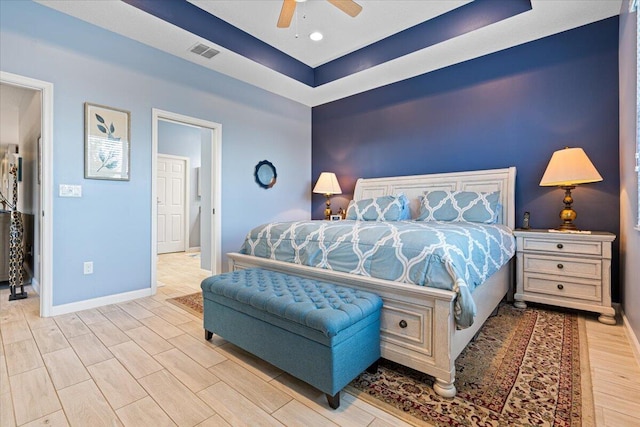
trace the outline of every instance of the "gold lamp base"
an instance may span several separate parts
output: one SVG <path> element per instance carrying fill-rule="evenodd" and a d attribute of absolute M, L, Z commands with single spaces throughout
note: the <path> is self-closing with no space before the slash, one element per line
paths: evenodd
<path fill-rule="evenodd" d="M 324 212 L 325 216 L 325 220 L 329 220 L 332 214 L 332 211 L 330 205 L 331 203 L 330 198 L 331 194 L 325 194 L 326 198 L 326 207 Z"/>
<path fill-rule="evenodd" d="M 564 209 L 560 213 L 560 218 L 563 222 L 558 228 L 558 230 L 577 230 L 577 228 L 573 222 L 576 218 L 577 214 L 572 208 L 573 199 L 571 195 L 571 190 L 575 188 L 575 186 L 562 186 L 561 188 L 565 190 L 565 195 L 563 201 L 565 205 Z"/>

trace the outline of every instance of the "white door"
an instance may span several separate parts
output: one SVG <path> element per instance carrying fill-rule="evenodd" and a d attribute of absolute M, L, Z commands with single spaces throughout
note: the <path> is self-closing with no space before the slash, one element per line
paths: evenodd
<path fill-rule="evenodd" d="M 158 254 L 173 252 L 185 251 L 185 226 L 186 216 L 185 212 L 186 198 L 186 181 L 187 163 L 186 159 L 172 156 L 158 155 L 157 166 L 157 210 L 158 214 L 157 249 Z"/>

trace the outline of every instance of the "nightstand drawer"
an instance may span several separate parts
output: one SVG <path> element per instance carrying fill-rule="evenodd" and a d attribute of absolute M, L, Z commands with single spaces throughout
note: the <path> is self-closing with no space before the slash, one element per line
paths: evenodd
<path fill-rule="evenodd" d="M 561 277 L 555 277 L 548 275 L 529 274 L 525 272 L 524 277 L 524 288 L 525 292 L 532 292 L 568 298 L 596 301 L 601 301 L 601 282 L 596 280 L 581 279 Z"/>
<path fill-rule="evenodd" d="M 596 312 L 600 313 L 599 321 L 606 324 L 615 324 L 615 311 L 611 306 L 611 265 L 612 243 L 615 239 L 615 235 L 605 232 L 594 231 L 590 233 L 562 233 L 545 230 L 517 230 L 513 231 L 517 241 L 517 249 L 515 307 L 526 308 L 527 301 Z"/>
<path fill-rule="evenodd" d="M 578 241 L 564 240 L 560 238 L 556 239 L 540 239 L 525 237 L 523 240 L 523 250 L 528 251 L 542 251 L 552 253 L 560 253 L 579 254 L 601 256 L 602 254 L 602 243 L 599 241 Z"/>
<path fill-rule="evenodd" d="M 548 256 L 533 254 L 524 254 L 523 260 L 525 272 L 547 273 L 557 275 L 586 278 L 591 279 L 600 280 L 602 276 L 602 260 L 585 258 L 575 258 L 552 256 Z"/>

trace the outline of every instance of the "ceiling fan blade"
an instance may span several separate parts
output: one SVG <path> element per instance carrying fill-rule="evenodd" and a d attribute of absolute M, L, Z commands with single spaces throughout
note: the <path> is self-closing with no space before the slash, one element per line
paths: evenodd
<path fill-rule="evenodd" d="M 362 7 L 353 0 L 327 0 L 333 5 L 347 14 L 352 17 L 356 16 L 362 11 Z"/>
<path fill-rule="evenodd" d="M 277 28 L 285 28 L 289 27 L 296 7 L 296 0 L 283 0 L 283 4 L 277 24 Z"/>

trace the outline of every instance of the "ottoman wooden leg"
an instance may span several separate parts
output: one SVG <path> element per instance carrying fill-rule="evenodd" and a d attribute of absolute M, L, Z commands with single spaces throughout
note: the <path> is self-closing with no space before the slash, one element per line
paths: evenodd
<path fill-rule="evenodd" d="M 329 406 L 333 409 L 337 409 L 340 405 L 340 393 L 339 391 L 333 396 L 326 394 L 326 395 Z"/>
<path fill-rule="evenodd" d="M 209 339 L 210 341 L 213 335 L 213 333 L 207 330 L 205 330 L 205 340 L 209 341 Z"/>

